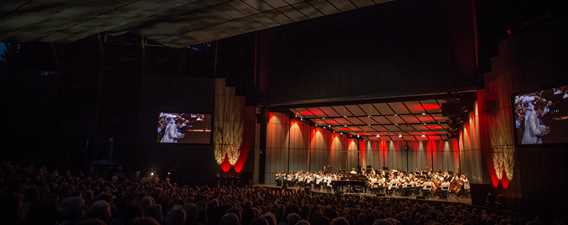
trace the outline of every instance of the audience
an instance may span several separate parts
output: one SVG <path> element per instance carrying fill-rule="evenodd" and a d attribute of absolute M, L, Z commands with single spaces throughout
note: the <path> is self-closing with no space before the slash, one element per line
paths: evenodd
<path fill-rule="evenodd" d="M 425 224 L 470 225 L 476 224 L 487 225 L 491 224 L 506 225 L 543 224 L 537 219 L 530 220 L 514 215 L 456 203 L 423 201 L 407 199 L 390 199 L 351 195 L 338 195 L 308 192 L 303 190 L 281 189 L 254 187 L 227 187 L 183 186 L 156 179 L 134 179 L 116 176 L 108 179 L 81 174 L 74 176 L 70 173 L 62 173 L 32 166 L 25 167 L 3 161 L 0 165 L 0 203 L 4 212 L 3 224 L 25 225 L 29 224 L 68 225 L 266 225 L 413 225 Z"/>

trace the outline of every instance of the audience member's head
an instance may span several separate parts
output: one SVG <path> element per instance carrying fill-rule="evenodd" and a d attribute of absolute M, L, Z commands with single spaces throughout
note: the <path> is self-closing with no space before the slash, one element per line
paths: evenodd
<path fill-rule="evenodd" d="M 102 220 L 94 218 L 88 218 L 90 219 L 86 219 L 79 222 L 78 225 L 107 225 L 107 223 L 106 223 Z"/>
<path fill-rule="evenodd" d="M 337 217 L 333 219 L 332 219 L 330 223 L 330 225 L 350 225 L 348 220 L 344 217 Z"/>
<path fill-rule="evenodd" d="M 292 213 L 287 215 L 286 220 L 288 225 L 294 225 L 299 221 L 302 219 L 300 215 L 296 213 Z"/>
<path fill-rule="evenodd" d="M 108 223 L 109 222 L 111 221 L 112 217 L 111 207 L 110 204 L 103 200 L 99 200 L 95 202 L 94 202 L 91 207 L 89 211 L 89 216 L 90 218 L 94 218 L 102 220 Z"/>
<path fill-rule="evenodd" d="M 158 204 L 155 204 L 148 207 L 144 210 L 144 216 L 147 217 L 151 217 L 158 221 L 159 222 L 163 221 L 162 207 Z"/>
<path fill-rule="evenodd" d="M 79 220 L 83 215 L 83 213 L 85 205 L 85 201 L 80 197 L 69 197 L 62 200 L 61 205 L 60 212 L 64 219 L 67 220 Z"/>
<path fill-rule="evenodd" d="M 182 206 L 176 205 L 169 211 L 166 217 L 166 225 L 184 225 L 186 222 L 186 214 L 185 210 Z"/>
<path fill-rule="evenodd" d="M 302 220 L 298 221 L 295 225 L 310 225 L 310 222 L 306 220 Z"/>
<path fill-rule="evenodd" d="M 160 225 L 160 223 L 153 218 L 149 217 L 138 217 L 133 220 L 132 225 Z"/>
<path fill-rule="evenodd" d="M 240 221 L 238 215 L 234 213 L 227 213 L 221 218 L 221 222 L 220 225 L 240 225 Z"/>

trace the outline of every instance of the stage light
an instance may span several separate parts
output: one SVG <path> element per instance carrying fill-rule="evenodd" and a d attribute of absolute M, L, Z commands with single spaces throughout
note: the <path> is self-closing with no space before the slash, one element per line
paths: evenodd
<path fill-rule="evenodd" d="M 380 134 L 377 134 L 376 137 L 379 138 L 380 138 Z"/>
<path fill-rule="evenodd" d="M 300 121 L 303 121 L 303 117 L 300 117 Z"/>
<path fill-rule="evenodd" d="M 399 114 L 394 114 L 395 117 L 399 116 L 397 115 Z"/>
<path fill-rule="evenodd" d="M 346 123 L 344 126 L 345 127 L 347 127 Z"/>
<path fill-rule="evenodd" d="M 426 116 L 426 113 L 424 112 L 423 111 L 422 116 Z"/>
<path fill-rule="evenodd" d="M 322 120 L 325 120 L 327 118 L 325 117 L 321 117 Z"/>
<path fill-rule="evenodd" d="M 401 138 L 402 138 L 402 134 L 399 134 L 398 137 Z"/>
<path fill-rule="evenodd" d="M 153 171 L 152 173 L 151 171 L 150 176 L 154 176 L 155 175 Z"/>
<path fill-rule="evenodd" d="M 422 124 L 425 126 L 428 124 L 425 122 Z"/>
<path fill-rule="evenodd" d="M 424 134 L 422 134 L 421 137 L 424 138 L 427 136 Z"/>

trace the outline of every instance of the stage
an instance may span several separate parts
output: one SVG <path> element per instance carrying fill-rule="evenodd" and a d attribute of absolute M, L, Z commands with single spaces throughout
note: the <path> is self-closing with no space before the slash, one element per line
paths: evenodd
<path fill-rule="evenodd" d="M 407 199 L 421 201 L 440 202 L 459 203 L 463 204 L 472 205 L 471 197 L 459 197 L 451 194 L 446 198 L 442 198 L 438 196 L 431 196 L 423 198 L 418 198 L 418 196 L 404 196 L 397 194 L 383 195 L 379 195 L 371 193 L 365 192 L 359 192 L 355 193 L 351 192 L 342 192 L 341 195 L 352 196 L 371 197 L 387 199 Z M 257 184 L 252 187 L 263 188 L 282 189 L 282 187 L 277 185 Z M 313 193 L 324 194 L 337 194 L 332 190 L 309 189 Z M 301 187 L 288 187 L 285 189 L 292 190 L 301 190 Z"/>

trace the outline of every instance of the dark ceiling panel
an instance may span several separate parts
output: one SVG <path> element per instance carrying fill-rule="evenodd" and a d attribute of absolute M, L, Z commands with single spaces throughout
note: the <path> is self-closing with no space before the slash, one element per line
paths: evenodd
<path fill-rule="evenodd" d="M 350 105 L 346 106 L 348 110 L 353 114 L 351 115 L 358 116 L 366 116 L 367 114 L 363 111 L 359 105 Z"/>
<path fill-rule="evenodd" d="M 255 31 L 332 14 L 353 10 L 357 8 L 374 5 L 379 3 L 368 0 L 356 0 L 357 7 L 349 1 L 341 0 L 211 0 L 204 1 L 192 0 L 181 1 L 143 0 L 89 1 L 54 0 L 50 1 L 7 1 L 0 6 L 0 12 L 3 16 L 0 22 L 0 39 L 8 39 L 22 41 L 42 41 L 64 43 L 78 40 L 101 33 L 122 33 L 129 32 L 141 34 L 146 38 L 170 47 L 187 47 L 191 45 L 212 41 Z"/>
<path fill-rule="evenodd" d="M 410 110 L 410 112 L 414 114 L 418 114 L 426 111 L 424 109 L 422 106 L 419 101 L 408 101 L 410 102 L 405 102 L 406 107 Z"/>
<path fill-rule="evenodd" d="M 401 131 L 399 127 L 392 125 L 385 125 L 384 127 L 389 131 Z"/>
<path fill-rule="evenodd" d="M 379 113 L 372 104 L 364 104 L 360 105 L 363 110 L 364 110 L 367 115 L 378 115 Z"/>
<path fill-rule="evenodd" d="M 358 7 L 362 7 L 369 6 L 374 4 L 373 0 L 352 0 L 354 4 Z"/>
<path fill-rule="evenodd" d="M 333 108 L 329 107 L 320 107 L 320 108 L 327 116 L 334 117 L 339 116 L 339 115 Z"/>
<path fill-rule="evenodd" d="M 387 118 L 391 121 L 396 124 L 402 124 L 406 122 L 402 120 L 400 116 L 387 116 Z"/>
<path fill-rule="evenodd" d="M 359 117 L 359 120 L 361 120 L 363 124 L 372 124 L 376 123 L 372 118 L 368 117 Z"/>
<path fill-rule="evenodd" d="M 339 115 L 344 116 L 352 116 L 352 115 L 347 109 L 345 106 L 333 106 L 333 110 L 334 109 L 337 111 Z"/>
<path fill-rule="evenodd" d="M 441 106 L 437 100 L 423 100 L 422 102 L 421 100 L 422 106 L 428 113 L 436 113 L 441 112 Z"/>
<path fill-rule="evenodd" d="M 355 135 L 360 135 L 365 138 L 374 138 L 378 134 L 383 135 L 385 139 L 394 138 L 394 140 L 423 140 L 430 139 L 435 136 L 439 136 L 446 137 L 448 130 L 448 118 L 440 113 L 440 105 L 438 100 L 425 100 L 421 101 L 394 102 L 384 103 L 360 104 L 338 105 L 306 108 L 299 108 L 291 109 L 291 111 L 300 113 L 308 119 L 319 125 L 332 125 L 336 131 L 340 131 Z M 403 139 L 398 137 L 399 133 L 403 135 Z"/>
<path fill-rule="evenodd" d="M 350 123 L 351 122 L 344 118 L 336 118 L 335 120 L 338 124 L 342 124 L 341 125 Z"/>
<path fill-rule="evenodd" d="M 374 130 L 375 129 L 376 131 L 385 132 L 383 131 L 388 131 L 386 127 L 381 125 L 374 125 L 376 126 L 372 126 Z"/>
<path fill-rule="evenodd" d="M 349 11 L 357 8 L 356 7 L 356 6 L 351 3 L 350 1 L 344 0 L 328 0 L 330 3 L 334 5 L 334 6 L 342 11 Z"/>
<path fill-rule="evenodd" d="M 407 109 L 405 105 L 401 102 L 395 102 L 393 103 L 388 103 L 388 104 L 391 108 L 391 109 L 395 111 L 395 113 L 400 114 L 406 114 L 410 113 Z"/>
<path fill-rule="evenodd" d="M 355 117 L 348 117 L 347 119 L 352 123 L 350 124 L 361 125 L 359 124 L 364 124 L 361 120 Z"/>
<path fill-rule="evenodd" d="M 384 116 L 375 116 L 371 118 L 376 121 L 377 124 L 391 124 L 393 123 Z"/>
<path fill-rule="evenodd" d="M 373 104 L 378 111 L 379 111 L 381 115 L 390 115 L 395 114 L 389 106 L 385 103 L 376 103 L 378 104 Z"/>
<path fill-rule="evenodd" d="M 311 112 L 311 116 L 320 118 L 321 117 L 327 116 L 326 115 L 323 111 L 318 108 L 309 108 L 307 109 Z"/>
<path fill-rule="evenodd" d="M 400 117 L 407 123 L 420 123 L 420 121 L 415 117 L 417 116 L 411 115 L 401 115 Z"/>

